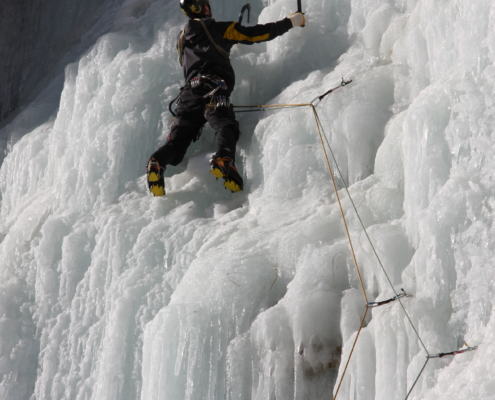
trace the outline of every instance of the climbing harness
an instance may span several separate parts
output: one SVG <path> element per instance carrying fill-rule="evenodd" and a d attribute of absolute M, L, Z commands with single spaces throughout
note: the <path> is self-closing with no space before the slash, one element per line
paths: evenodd
<path fill-rule="evenodd" d="M 369 302 L 365 305 L 370 308 L 378 307 L 392 302 L 404 297 L 413 297 L 413 295 L 404 291 L 404 289 L 401 289 L 402 293 L 400 293 L 397 295 L 387 300 L 382 301 L 378 302 Z"/>
<path fill-rule="evenodd" d="M 181 88 L 179 93 L 169 104 L 168 108 L 171 114 L 175 117 L 176 113 L 172 110 L 172 106 L 179 98 L 183 90 L 188 87 L 195 88 L 201 87 L 203 85 L 211 91 L 204 95 L 203 98 L 211 97 L 210 103 L 205 106 L 208 108 L 230 107 L 230 98 L 227 96 L 228 92 L 228 86 L 222 78 L 212 75 L 204 75 L 198 74 L 196 77 L 192 78 L 190 82 Z"/>
<path fill-rule="evenodd" d="M 224 80 L 218 76 L 212 75 L 203 75 L 199 74 L 190 81 L 190 86 L 193 88 L 197 88 L 201 86 L 205 86 L 207 88 L 212 90 L 203 96 L 203 98 L 211 98 L 210 102 L 207 106 L 207 108 L 211 108 L 230 107 L 230 100 L 228 96 L 228 87 Z"/>

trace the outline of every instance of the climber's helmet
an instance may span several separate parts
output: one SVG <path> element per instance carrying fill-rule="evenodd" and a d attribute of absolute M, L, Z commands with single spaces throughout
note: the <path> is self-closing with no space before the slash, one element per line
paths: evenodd
<path fill-rule="evenodd" d="M 209 0 L 180 0 L 180 6 L 182 10 L 188 17 L 193 18 L 202 18 L 207 16 L 205 6 L 207 3 L 209 8 L 211 13 L 211 8 L 209 4 Z"/>

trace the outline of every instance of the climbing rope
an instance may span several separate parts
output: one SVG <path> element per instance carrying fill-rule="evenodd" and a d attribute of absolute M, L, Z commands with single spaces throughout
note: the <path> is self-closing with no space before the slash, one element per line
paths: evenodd
<path fill-rule="evenodd" d="M 415 386 L 423 372 L 429 360 L 429 358 L 426 358 L 426 360 L 424 364 L 416 378 L 406 396 L 404 400 L 407 400 L 408 398 Z"/>
<path fill-rule="evenodd" d="M 350 250 L 365 302 L 365 310 L 358 330 L 353 342 L 347 361 L 336 389 L 333 399 L 336 400 L 356 346 L 359 337 L 365 322 L 369 308 L 378 307 L 396 301 L 398 301 L 408 321 L 420 343 L 426 353 L 426 359 L 424 364 L 412 385 L 409 389 L 404 400 L 407 400 L 418 381 L 424 371 L 429 360 L 433 358 L 441 358 L 448 355 L 455 355 L 470 351 L 476 350 L 477 346 L 467 348 L 445 353 L 430 354 L 420 335 L 406 309 L 401 299 L 408 297 L 412 297 L 412 294 L 408 293 L 401 289 L 402 293 L 397 293 L 391 280 L 365 227 L 360 215 L 349 191 L 327 137 L 324 132 L 323 125 L 316 110 L 316 106 L 328 95 L 336 90 L 349 84 L 353 80 L 345 81 L 343 77 L 341 83 L 337 86 L 318 96 L 309 103 L 268 105 L 240 106 L 233 106 L 238 109 L 241 108 L 246 110 L 235 111 L 239 112 L 270 111 L 287 108 L 306 107 L 310 107 L 312 111 L 328 169 L 341 215 L 344 227 L 349 244 Z M 377 260 L 379 265 L 395 295 L 390 299 L 378 302 L 369 302 L 364 285 L 345 215 L 328 154 L 329 152 L 346 193 L 349 199 L 363 231 Z M 326 389 L 326 383 L 323 390 L 319 398 L 321 398 Z"/>
<path fill-rule="evenodd" d="M 364 314 L 361 320 L 360 326 L 358 330 L 352 346 L 345 366 L 333 398 L 334 400 L 336 399 L 343 381 L 344 377 L 346 373 L 356 346 L 357 342 L 363 327 L 364 327 L 365 320 L 368 312 L 368 307 L 366 307 L 365 310 Z M 323 396 L 324 390 L 320 396 L 320 400 L 322 396 Z"/>

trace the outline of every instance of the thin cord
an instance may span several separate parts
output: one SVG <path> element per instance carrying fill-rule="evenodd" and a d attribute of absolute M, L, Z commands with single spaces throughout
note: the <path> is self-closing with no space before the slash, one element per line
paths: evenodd
<path fill-rule="evenodd" d="M 404 400 L 407 400 L 408 398 L 415 386 L 423 372 L 429 360 L 429 358 L 426 358 L 426 360 L 422 368 L 412 386 L 406 396 Z"/>

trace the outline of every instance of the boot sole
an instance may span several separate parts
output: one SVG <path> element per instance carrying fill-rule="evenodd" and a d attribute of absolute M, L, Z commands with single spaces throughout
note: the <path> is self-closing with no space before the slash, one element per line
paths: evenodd
<path fill-rule="evenodd" d="M 150 172 L 147 178 L 149 182 L 155 182 L 159 180 L 160 178 L 158 173 L 154 172 Z"/>
<path fill-rule="evenodd" d="M 165 189 L 161 186 L 154 184 L 156 185 L 151 185 L 149 188 L 150 191 L 155 197 L 160 196 L 164 196 L 165 194 Z"/>
<path fill-rule="evenodd" d="M 238 192 L 243 190 L 235 181 L 228 179 L 228 177 L 220 170 L 222 169 L 216 168 L 215 167 L 210 170 L 210 173 L 214 175 L 217 179 L 221 178 L 224 179 L 224 187 L 227 189 L 231 190 L 233 193 Z"/>
<path fill-rule="evenodd" d="M 238 192 L 243 190 L 237 183 L 231 180 L 225 180 L 224 185 L 225 188 L 231 190 L 233 193 Z"/>
<path fill-rule="evenodd" d="M 210 173 L 214 175 L 217 179 L 219 178 L 223 178 L 224 176 L 223 172 L 218 168 L 211 168 Z"/>
<path fill-rule="evenodd" d="M 165 191 L 164 187 L 157 183 L 160 179 L 160 177 L 158 173 L 154 172 L 150 172 L 147 177 L 150 192 L 155 196 L 163 196 L 165 195 Z"/>

